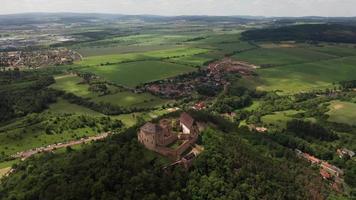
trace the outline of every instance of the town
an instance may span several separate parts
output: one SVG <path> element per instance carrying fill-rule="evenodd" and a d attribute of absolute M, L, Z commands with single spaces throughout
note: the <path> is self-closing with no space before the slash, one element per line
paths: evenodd
<path fill-rule="evenodd" d="M 81 55 L 73 50 L 69 50 L 65 48 L 60 48 L 58 49 L 43 50 L 29 51 L 20 51 L 4 52 L 0 52 L 0 69 L 5 70 L 11 68 L 11 69 L 18 68 L 35 68 L 51 66 L 72 64 L 76 61 L 81 61 Z"/>
<path fill-rule="evenodd" d="M 181 75 L 176 77 L 164 80 L 149 83 L 145 84 L 142 88 L 139 88 L 139 91 L 143 92 L 145 91 L 163 98 L 175 99 L 189 96 L 195 91 L 200 89 L 203 90 L 211 90 L 208 92 L 214 92 L 214 90 L 220 90 L 229 84 L 228 80 L 226 76 L 229 74 L 238 74 L 241 76 L 255 76 L 254 70 L 258 67 L 245 62 L 235 61 L 228 57 L 220 61 L 216 61 L 209 64 L 206 68 L 202 68 L 198 71 L 193 73 Z"/>

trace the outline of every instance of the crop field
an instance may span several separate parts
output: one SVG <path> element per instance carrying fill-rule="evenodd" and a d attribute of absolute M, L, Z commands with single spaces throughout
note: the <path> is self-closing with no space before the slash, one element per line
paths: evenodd
<path fill-rule="evenodd" d="M 306 49 L 298 48 L 281 48 L 267 49 L 259 48 L 261 49 L 256 49 L 235 54 L 233 58 L 244 61 L 254 64 L 262 66 L 277 66 L 282 65 L 297 64 L 310 62 L 315 61 L 320 61 L 328 59 L 336 58 L 336 56 Z"/>
<path fill-rule="evenodd" d="M 307 64 L 300 64 L 284 66 L 267 68 L 259 69 L 258 72 L 260 78 L 263 83 L 257 88 L 264 90 L 281 90 L 285 93 L 294 93 L 304 91 L 309 91 L 315 89 L 330 87 L 333 84 L 331 83 L 346 80 L 351 80 L 355 79 L 356 69 L 355 65 L 356 63 L 356 57 L 344 57 L 346 58 L 341 58 L 323 61 L 306 63 Z"/>
<path fill-rule="evenodd" d="M 351 125 L 356 125 L 356 103 L 347 102 L 337 101 L 332 101 L 329 107 L 330 111 L 326 113 L 330 116 L 329 117 L 328 121 L 334 122 L 343 123 Z"/>
<path fill-rule="evenodd" d="M 97 112 L 79 105 L 69 103 L 68 101 L 62 99 L 58 99 L 56 103 L 52 104 L 47 111 L 50 112 L 54 113 L 67 114 L 78 114 L 94 116 L 105 116 L 102 114 Z"/>
<path fill-rule="evenodd" d="M 113 105 L 121 106 L 126 107 L 154 107 L 162 105 L 168 102 L 169 101 L 164 100 L 152 95 L 146 93 L 142 94 L 137 94 L 130 92 L 118 92 L 120 93 L 115 93 L 117 94 L 103 96 L 92 99 L 93 101 L 98 103 L 100 102 L 109 103 Z"/>
<path fill-rule="evenodd" d="M 175 63 L 180 64 L 187 65 L 195 67 L 199 67 L 204 65 L 206 63 L 212 60 L 214 60 L 214 58 L 210 58 L 198 55 L 195 55 L 191 56 L 182 57 L 167 59 L 166 61 Z"/>
<path fill-rule="evenodd" d="M 177 46 L 173 45 L 131 45 L 129 46 L 111 46 L 87 47 L 83 47 L 76 49 L 83 57 L 99 56 L 108 55 L 121 54 L 134 53 L 150 51 L 164 50 L 177 48 Z"/>
<path fill-rule="evenodd" d="M 210 51 L 206 49 L 196 48 L 175 48 L 173 49 L 162 50 L 154 51 L 149 51 L 141 53 L 116 54 L 99 56 L 93 56 L 84 58 L 84 60 L 79 62 L 78 64 L 82 66 L 96 66 L 110 64 L 121 63 L 126 62 L 130 62 L 142 60 L 157 60 L 166 58 L 179 57 L 190 56 L 205 53 Z"/>
<path fill-rule="evenodd" d="M 324 45 L 326 46 L 318 47 L 311 47 L 312 50 L 329 54 L 342 57 L 351 56 L 356 56 L 356 47 L 354 46 L 336 45 Z"/>
<path fill-rule="evenodd" d="M 230 54 L 238 52 L 242 52 L 248 50 L 254 49 L 258 47 L 255 46 L 250 44 L 251 43 L 245 42 L 226 42 L 224 43 L 214 44 L 213 47 L 222 52 L 225 54 Z"/>
<path fill-rule="evenodd" d="M 169 63 L 158 61 L 140 61 L 136 62 L 117 64 L 104 66 L 100 66 L 92 67 L 81 69 L 82 71 L 86 71 L 94 73 L 103 78 L 112 82 L 130 87 L 134 87 L 142 83 L 144 83 L 163 79 L 171 77 L 196 70 L 195 68 L 184 65 Z"/>
<path fill-rule="evenodd" d="M 68 93 L 72 93 L 78 96 L 85 97 L 92 97 L 96 96 L 96 94 L 88 90 L 89 89 L 89 85 L 81 83 L 82 81 L 83 80 L 79 77 L 74 75 L 62 75 L 55 77 L 55 79 L 56 83 L 50 86 L 51 88 L 64 91 Z"/>

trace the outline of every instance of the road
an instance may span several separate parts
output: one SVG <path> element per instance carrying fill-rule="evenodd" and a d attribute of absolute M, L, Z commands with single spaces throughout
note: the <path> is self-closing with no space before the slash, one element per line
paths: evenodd
<path fill-rule="evenodd" d="M 111 134 L 111 132 L 107 132 L 98 135 L 86 138 L 83 138 L 79 140 L 70 141 L 65 143 L 60 143 L 49 145 L 45 147 L 41 147 L 25 151 L 19 152 L 11 156 L 14 158 L 20 158 L 23 160 L 24 160 L 36 154 L 44 152 L 51 152 L 54 150 L 58 149 L 72 146 L 82 144 L 88 143 L 92 141 L 96 141 L 105 139 L 107 137 Z"/>

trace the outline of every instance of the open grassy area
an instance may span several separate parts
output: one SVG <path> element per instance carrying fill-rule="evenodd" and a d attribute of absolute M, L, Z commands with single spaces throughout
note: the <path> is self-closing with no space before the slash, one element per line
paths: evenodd
<path fill-rule="evenodd" d="M 351 125 L 356 125 L 356 103 L 347 102 L 337 101 L 332 101 L 329 107 L 330 111 L 326 113 L 329 115 L 329 121 L 334 122 L 343 123 Z"/>
<path fill-rule="evenodd" d="M 92 110 L 85 107 L 74 104 L 72 104 L 67 101 L 62 99 L 57 99 L 59 100 L 55 103 L 51 105 L 47 111 L 50 112 L 64 114 L 80 114 L 94 116 L 105 116 L 102 114 Z"/>
<path fill-rule="evenodd" d="M 83 47 L 76 50 L 84 57 L 99 56 L 110 55 L 119 54 L 136 53 L 140 52 L 153 51 L 171 49 L 177 48 L 177 46 L 169 45 L 130 45 L 128 46 L 122 45 L 118 46 L 112 46 L 92 47 Z"/>
<path fill-rule="evenodd" d="M 256 49 L 235 54 L 233 58 L 244 61 L 254 64 L 264 66 L 277 66 L 282 65 L 293 64 L 304 63 L 314 61 L 319 61 L 327 59 L 336 58 L 336 56 L 307 49 L 303 48 L 274 48 L 270 49 L 264 48 Z"/>
<path fill-rule="evenodd" d="M 79 77 L 75 75 L 60 75 L 62 76 L 57 76 L 55 77 L 56 83 L 50 86 L 51 88 L 64 91 L 68 93 L 72 93 L 78 96 L 85 97 L 94 97 L 97 95 L 89 90 L 89 85 L 82 83 L 82 79 Z"/>
<path fill-rule="evenodd" d="M 196 70 L 195 68 L 183 65 L 178 64 L 168 63 L 157 61 L 139 61 L 141 62 L 136 62 L 117 64 L 112 65 L 91 67 L 82 69 L 80 70 L 91 72 L 96 74 L 105 79 L 113 82 L 119 84 L 131 87 L 134 87 L 142 83 L 144 83 L 163 79 Z"/>
<path fill-rule="evenodd" d="M 169 101 L 164 100 L 152 95 L 147 93 L 141 94 L 137 94 L 130 92 L 120 92 L 115 94 L 98 97 L 93 99 L 93 101 L 98 102 L 103 102 L 125 107 L 153 107 L 162 105 L 168 102 Z"/>
<path fill-rule="evenodd" d="M 44 132 L 46 131 L 37 125 L 39 124 L 34 124 L 32 125 L 27 125 L 24 127 L 16 127 L 12 129 L 6 129 L 6 131 L 0 133 L 0 152 L 4 152 L 6 156 L 7 155 L 11 155 L 21 151 L 27 150 L 38 147 L 46 146 L 51 144 L 73 140 L 79 138 L 86 136 L 90 136 L 98 133 L 89 128 L 82 128 L 74 130 L 64 132 L 60 134 L 53 134 L 49 135 Z"/>
<path fill-rule="evenodd" d="M 286 124 L 289 120 L 293 119 L 293 115 L 295 115 L 299 113 L 301 113 L 304 111 L 288 110 L 286 111 L 276 112 L 272 114 L 263 116 L 261 119 L 263 123 L 269 126 L 276 126 L 282 128 L 286 128 Z"/>
<path fill-rule="evenodd" d="M 95 66 L 109 64 L 126 62 L 130 62 L 142 60 L 158 60 L 166 58 L 178 57 L 191 56 L 193 55 L 205 53 L 209 51 L 210 50 L 198 48 L 189 48 L 183 47 L 181 48 L 177 48 L 164 50 L 150 51 L 139 53 L 117 54 L 116 54 L 97 56 L 86 57 L 83 61 L 78 62 L 79 65 L 84 66 Z"/>
<path fill-rule="evenodd" d="M 262 82 L 258 87 L 259 89 L 266 90 L 281 90 L 285 93 L 294 93 L 304 91 L 309 91 L 315 89 L 320 89 L 332 86 L 332 82 L 337 82 L 345 80 L 351 80 L 355 79 L 356 69 L 356 57 L 344 57 L 346 58 L 341 58 L 316 62 L 309 63 L 267 68 L 257 70 L 259 77 Z"/>
<path fill-rule="evenodd" d="M 214 58 L 210 58 L 198 55 L 195 55 L 191 56 L 182 57 L 167 59 L 166 61 L 175 63 L 179 64 L 188 65 L 195 67 L 199 67 L 204 65 L 206 63 L 212 60 L 214 60 Z"/>

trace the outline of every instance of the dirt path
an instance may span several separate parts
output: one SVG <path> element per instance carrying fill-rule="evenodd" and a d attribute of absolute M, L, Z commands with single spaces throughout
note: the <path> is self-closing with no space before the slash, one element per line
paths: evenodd
<path fill-rule="evenodd" d="M 49 145 L 45 147 L 41 147 L 25 151 L 19 152 L 11 156 L 14 158 L 20 158 L 23 160 L 24 160 L 32 156 L 33 155 L 44 152 L 50 152 L 57 149 L 68 147 L 76 145 L 88 143 L 92 141 L 96 141 L 105 139 L 107 137 L 111 134 L 111 132 L 107 132 L 99 135 L 80 139 L 81 140 L 70 141 L 66 143 L 60 143 Z"/>

